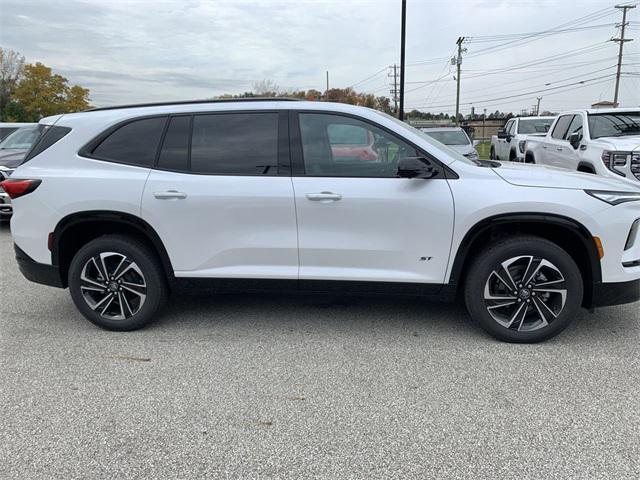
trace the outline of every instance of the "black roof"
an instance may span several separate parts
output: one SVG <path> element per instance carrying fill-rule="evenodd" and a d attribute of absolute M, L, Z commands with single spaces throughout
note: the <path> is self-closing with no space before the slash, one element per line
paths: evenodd
<path fill-rule="evenodd" d="M 178 101 L 168 102 L 144 103 L 93 108 L 84 111 L 87 111 L 85 112 L 110 110 L 130 108 L 179 105 L 197 104 L 218 103 L 250 102 L 283 101 L 299 101 L 302 99 L 287 97 L 244 97 L 242 98 L 219 99 L 199 100 Z"/>

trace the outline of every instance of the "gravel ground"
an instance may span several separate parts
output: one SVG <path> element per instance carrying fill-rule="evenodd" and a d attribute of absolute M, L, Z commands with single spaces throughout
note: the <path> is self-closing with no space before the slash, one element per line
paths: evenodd
<path fill-rule="evenodd" d="M 640 478 L 640 303 L 582 314 L 563 335 L 541 345 L 513 345 L 495 342 L 472 323 L 460 305 L 428 305 L 418 300 L 311 297 L 175 294 L 163 317 L 145 330 L 131 333 L 109 333 L 85 321 L 72 305 L 68 292 L 28 283 L 17 271 L 8 227 L 3 224 L 0 233 L 0 479 L 173 478 L 326 478 L 339 479 L 480 478 L 495 479 Z"/>

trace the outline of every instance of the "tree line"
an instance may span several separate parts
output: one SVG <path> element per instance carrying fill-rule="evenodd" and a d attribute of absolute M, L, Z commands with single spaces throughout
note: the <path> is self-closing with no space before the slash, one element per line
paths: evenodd
<path fill-rule="evenodd" d="M 391 100 L 387 97 L 374 95 L 369 93 L 357 92 L 352 88 L 333 88 L 324 92 L 314 89 L 305 90 L 291 89 L 282 89 L 272 80 L 263 80 L 253 84 L 252 90 L 239 94 L 224 94 L 213 98 L 216 99 L 249 98 L 254 97 L 283 97 L 296 98 L 311 101 L 327 101 L 367 107 L 383 111 L 390 114 L 395 113 Z"/>
<path fill-rule="evenodd" d="M 89 97 L 89 90 L 78 85 L 69 85 L 68 79 L 58 74 L 53 73 L 52 69 L 39 62 L 33 63 L 26 63 L 24 57 L 17 52 L 0 47 L 0 121 L 7 122 L 36 122 L 47 116 L 84 110 L 90 108 Z"/>

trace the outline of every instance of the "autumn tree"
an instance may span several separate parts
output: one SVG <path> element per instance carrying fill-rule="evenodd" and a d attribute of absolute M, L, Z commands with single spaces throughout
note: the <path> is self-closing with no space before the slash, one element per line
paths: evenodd
<path fill-rule="evenodd" d="M 12 50 L 4 49 L 0 46 L 0 120 L 4 120 L 7 113 L 5 110 L 11 102 L 11 98 L 16 88 L 19 79 L 23 71 L 25 58 L 18 53 Z M 16 110 L 17 106 L 13 106 L 13 110 Z"/>
<path fill-rule="evenodd" d="M 82 110 L 89 108 L 89 90 L 78 86 L 69 86 L 66 78 L 58 74 L 53 74 L 52 69 L 39 62 L 25 65 L 22 76 L 14 92 L 12 99 L 22 107 L 25 115 L 19 120 L 35 122 L 43 117 Z"/>

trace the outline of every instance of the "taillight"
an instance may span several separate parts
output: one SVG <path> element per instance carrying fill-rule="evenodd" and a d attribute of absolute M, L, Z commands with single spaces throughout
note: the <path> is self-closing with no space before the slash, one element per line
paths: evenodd
<path fill-rule="evenodd" d="M 25 180 L 17 179 L 8 179 L 0 182 L 0 186 L 8 195 L 11 199 L 15 199 L 19 197 L 23 196 L 32 192 L 41 184 L 41 180 L 37 179 L 29 179 Z"/>

